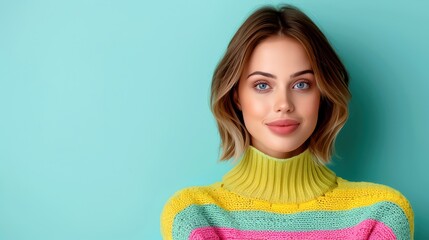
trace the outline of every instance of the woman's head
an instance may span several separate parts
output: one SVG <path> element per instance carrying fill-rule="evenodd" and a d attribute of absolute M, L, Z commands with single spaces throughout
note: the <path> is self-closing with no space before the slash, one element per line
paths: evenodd
<path fill-rule="evenodd" d="M 278 9 L 271 7 L 264 7 L 257 10 L 246 20 L 233 37 L 224 56 L 219 63 L 214 73 L 211 89 L 211 109 L 216 119 L 222 142 L 221 160 L 240 157 L 246 147 L 251 144 L 271 156 L 280 158 L 293 156 L 308 147 L 321 162 L 328 162 L 333 154 L 335 138 L 347 119 L 348 113 L 347 107 L 350 96 L 347 71 L 323 34 L 309 18 L 299 10 L 290 6 L 284 6 Z M 283 134 L 276 133 L 277 127 L 268 127 L 273 121 L 286 119 L 296 121 L 297 125 L 279 129 L 287 132 Z"/>

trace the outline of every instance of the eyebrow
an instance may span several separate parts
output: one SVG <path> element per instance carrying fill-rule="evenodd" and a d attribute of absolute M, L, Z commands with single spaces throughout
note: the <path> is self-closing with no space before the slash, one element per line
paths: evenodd
<path fill-rule="evenodd" d="M 255 71 L 247 76 L 247 78 L 254 75 L 261 75 L 267 77 L 276 79 L 277 77 L 274 75 L 270 73 L 259 71 Z M 308 73 L 314 74 L 313 70 L 309 69 L 301 71 L 292 74 L 291 73 L 290 78 L 292 78 Z"/>

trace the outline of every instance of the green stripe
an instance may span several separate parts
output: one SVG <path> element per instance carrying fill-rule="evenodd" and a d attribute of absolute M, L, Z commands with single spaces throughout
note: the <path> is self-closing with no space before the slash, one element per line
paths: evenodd
<path fill-rule="evenodd" d="M 394 203 L 388 201 L 384 201 L 369 206 L 356 208 L 349 210 L 325 211 L 307 211 L 291 214 L 286 214 L 272 213 L 264 211 L 251 211 L 247 210 L 237 211 L 227 211 L 214 204 L 200 205 L 191 205 L 175 216 L 173 227 L 173 235 L 174 239 L 187 239 L 193 230 L 198 228 L 211 226 L 231 228 L 243 230 L 278 231 L 301 231 L 324 230 L 335 230 L 342 229 L 354 226 L 367 219 L 373 219 L 382 222 L 392 230 L 398 239 L 410 239 L 410 228 L 408 220 L 402 209 Z"/>

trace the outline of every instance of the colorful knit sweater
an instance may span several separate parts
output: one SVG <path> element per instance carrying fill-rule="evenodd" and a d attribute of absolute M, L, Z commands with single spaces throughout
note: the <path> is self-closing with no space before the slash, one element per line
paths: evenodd
<path fill-rule="evenodd" d="M 400 192 L 388 186 L 365 182 L 351 182 L 336 176 L 329 168 L 316 162 L 308 149 L 296 156 L 286 159 L 272 158 L 250 145 L 244 154 L 240 162 L 218 182 L 208 186 L 186 188 L 174 194 L 166 204 L 161 215 L 161 230 L 163 238 L 176 240 L 189 239 L 345 239 L 413 239 L 414 227 L 414 215 L 410 204 Z"/>

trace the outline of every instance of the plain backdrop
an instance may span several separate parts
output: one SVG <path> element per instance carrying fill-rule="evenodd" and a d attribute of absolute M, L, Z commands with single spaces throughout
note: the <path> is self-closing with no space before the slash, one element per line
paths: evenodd
<path fill-rule="evenodd" d="M 238 27 L 253 10 L 266 4 L 292 3 L 306 12 L 327 36 L 350 72 L 352 97 L 349 120 L 340 134 L 336 145 L 338 155 L 330 166 L 340 177 L 355 181 L 370 181 L 388 185 L 402 192 L 410 201 L 415 213 L 416 239 L 429 239 L 428 179 L 429 91 L 428 67 L 429 59 L 428 1 L 391 1 L 387 0 L 341 1 L 233 1 L 227 0 L 205 1 L 108 1 L 104 0 L 42 1 L 2 1 L 0 5 L 0 240 L 91 240 L 114 240 L 160 239 L 159 220 L 163 205 L 174 192 L 184 187 L 210 184 L 220 180 L 232 166 L 230 162 L 218 163 L 220 141 L 214 119 L 209 108 L 210 85 L 213 71 Z"/>

